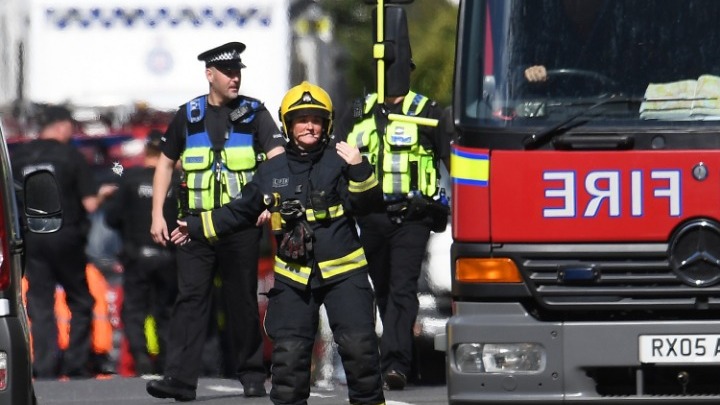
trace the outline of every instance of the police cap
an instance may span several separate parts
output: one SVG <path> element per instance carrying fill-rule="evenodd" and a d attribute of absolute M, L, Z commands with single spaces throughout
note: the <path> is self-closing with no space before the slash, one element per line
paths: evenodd
<path fill-rule="evenodd" d="M 215 67 L 240 69 L 247 67 L 242 63 L 240 54 L 245 50 L 246 46 L 240 42 L 230 42 L 225 44 L 201 53 L 196 57 L 201 61 L 205 61 L 206 67 L 217 66 Z"/>

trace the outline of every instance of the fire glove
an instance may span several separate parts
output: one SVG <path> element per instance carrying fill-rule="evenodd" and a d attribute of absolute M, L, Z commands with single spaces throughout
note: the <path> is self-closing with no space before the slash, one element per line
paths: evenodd
<path fill-rule="evenodd" d="M 283 235 L 283 238 L 278 249 L 278 254 L 284 261 L 303 261 L 307 259 L 309 254 L 312 250 L 312 230 L 307 222 L 303 220 L 296 220 L 291 228 L 285 231 Z"/>
<path fill-rule="evenodd" d="M 309 225 L 304 219 L 304 215 L 305 209 L 299 200 L 294 199 L 283 201 L 280 207 L 279 212 L 282 218 L 285 223 L 283 236 L 278 251 L 278 256 L 286 261 L 302 261 L 306 260 L 310 251 L 312 251 L 312 240 L 313 232 Z"/>
<path fill-rule="evenodd" d="M 282 202 L 279 211 L 282 218 L 285 222 L 289 224 L 302 218 L 305 210 L 303 206 L 299 200 L 295 199 L 290 199 Z"/>

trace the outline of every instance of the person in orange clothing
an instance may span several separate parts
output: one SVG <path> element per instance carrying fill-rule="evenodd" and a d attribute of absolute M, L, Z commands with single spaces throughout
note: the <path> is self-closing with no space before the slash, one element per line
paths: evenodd
<path fill-rule="evenodd" d="M 113 348 L 113 327 L 109 315 L 109 308 L 107 298 L 108 284 L 104 276 L 94 264 L 90 263 L 86 267 L 86 274 L 91 295 L 95 299 L 91 329 L 91 351 L 90 358 L 93 365 L 92 369 L 98 374 L 114 374 L 114 368 L 110 359 L 110 354 Z M 65 352 L 69 346 L 70 334 L 70 322 L 72 315 L 70 309 L 67 304 L 65 291 L 59 285 L 56 290 L 54 308 L 58 329 L 58 346 L 61 351 Z M 26 294 L 29 284 L 27 279 L 23 276 L 22 285 L 23 301 L 26 305 Z M 32 343 L 32 335 L 30 337 Z"/>

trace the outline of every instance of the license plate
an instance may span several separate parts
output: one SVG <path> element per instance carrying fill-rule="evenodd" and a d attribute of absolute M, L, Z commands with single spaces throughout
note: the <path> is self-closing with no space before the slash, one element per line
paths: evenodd
<path fill-rule="evenodd" d="M 720 334 L 699 334 L 697 335 L 641 335 L 639 338 L 639 355 L 641 363 L 720 363 Z"/>

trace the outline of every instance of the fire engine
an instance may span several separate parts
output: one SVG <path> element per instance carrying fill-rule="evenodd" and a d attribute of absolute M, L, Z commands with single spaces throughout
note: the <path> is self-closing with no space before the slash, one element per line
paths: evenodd
<path fill-rule="evenodd" d="M 462 0 L 459 8 L 452 117 L 457 131 L 451 162 L 453 239 L 451 261 L 453 311 L 444 334 L 436 339 L 436 347 L 446 350 L 449 404 L 608 403 L 720 403 L 720 184 L 720 30 L 715 16 L 720 15 L 720 2 L 710 0 L 646 1 L 608 0 Z"/>

